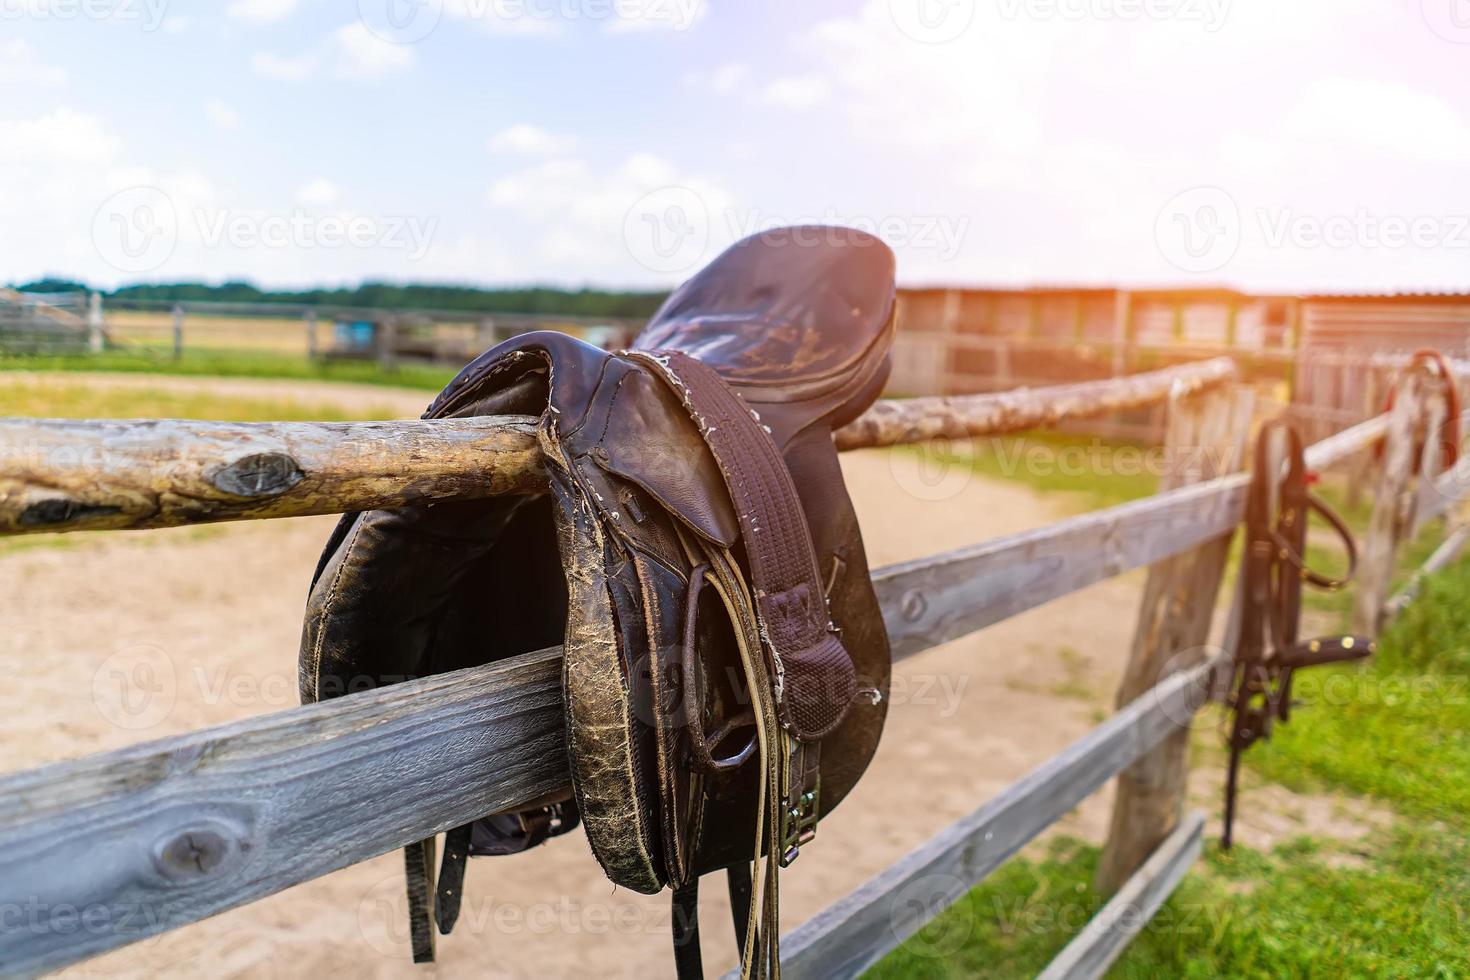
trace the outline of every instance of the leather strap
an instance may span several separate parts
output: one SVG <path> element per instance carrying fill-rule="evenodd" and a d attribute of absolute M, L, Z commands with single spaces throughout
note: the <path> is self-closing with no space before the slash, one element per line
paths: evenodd
<path fill-rule="evenodd" d="M 738 517 L 760 625 L 776 670 L 777 701 L 783 724 L 803 740 L 818 740 L 842 723 L 857 693 L 855 667 L 832 628 L 824 587 L 804 509 L 784 459 L 769 432 L 756 414 L 713 368 L 680 351 L 632 351 L 627 354 L 650 363 L 680 397 L 717 462 Z"/>
<path fill-rule="evenodd" d="M 445 836 L 445 848 L 440 870 L 435 915 L 440 935 L 450 935 L 460 913 L 463 891 L 463 886 L 474 827 L 472 823 L 451 829 Z"/>
<path fill-rule="evenodd" d="M 693 876 L 686 884 L 674 890 L 672 901 L 672 919 L 673 941 L 676 969 L 679 980 L 701 980 L 703 972 L 698 926 L 698 876 Z"/>
<path fill-rule="evenodd" d="M 748 913 L 752 895 L 752 880 L 751 869 L 749 865 L 743 863 L 727 868 L 727 883 L 731 909 L 738 950 L 743 951 L 746 946 L 750 925 Z"/>
<path fill-rule="evenodd" d="M 433 926 L 435 838 L 431 837 L 404 847 L 412 956 L 415 963 L 429 963 L 435 960 L 435 942 Z"/>

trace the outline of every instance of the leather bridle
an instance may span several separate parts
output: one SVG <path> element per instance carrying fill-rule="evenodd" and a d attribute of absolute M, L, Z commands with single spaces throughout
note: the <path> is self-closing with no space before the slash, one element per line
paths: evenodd
<path fill-rule="evenodd" d="M 1361 659 L 1372 653 L 1375 645 L 1368 637 L 1346 635 L 1298 641 L 1302 582 L 1330 591 L 1343 587 L 1354 575 L 1358 555 L 1352 534 L 1340 516 L 1308 490 L 1313 477 L 1306 469 L 1301 434 L 1287 421 L 1278 419 L 1265 422 L 1257 438 L 1254 467 L 1247 501 L 1242 575 L 1240 637 L 1234 659 L 1234 681 L 1227 705 L 1232 711 L 1222 847 L 1231 848 L 1241 754 L 1258 740 L 1269 739 L 1274 723 L 1289 721 L 1293 672 L 1304 667 Z M 1323 517 L 1341 539 L 1348 555 L 1348 570 L 1338 578 L 1311 569 L 1305 562 L 1308 516 L 1312 511 Z M 1284 444 L 1284 459 L 1272 453 L 1275 436 Z"/>

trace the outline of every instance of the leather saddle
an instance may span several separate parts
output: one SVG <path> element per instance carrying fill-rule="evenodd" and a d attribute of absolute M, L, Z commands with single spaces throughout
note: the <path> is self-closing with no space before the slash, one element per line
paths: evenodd
<path fill-rule="evenodd" d="M 862 542 L 830 434 L 873 403 L 887 379 L 894 312 L 894 260 L 881 240 L 849 229 L 803 227 L 767 232 L 737 243 L 672 295 L 628 351 L 608 353 L 556 332 L 527 333 L 481 354 L 433 401 L 424 418 L 536 415 L 548 493 L 435 503 L 344 516 L 324 551 L 309 596 L 299 667 L 303 701 L 496 661 L 562 643 L 569 793 L 449 832 L 436 891 L 432 841 L 407 849 L 414 960 L 433 959 L 432 919 L 447 934 L 458 912 L 467 855 L 516 852 L 581 823 L 596 858 L 613 882 L 644 894 L 673 888 L 676 959 L 681 976 L 700 973 L 696 907 L 699 876 L 727 869 L 745 974 L 779 974 L 778 877 L 857 781 L 876 749 L 886 712 L 891 657 Z"/>

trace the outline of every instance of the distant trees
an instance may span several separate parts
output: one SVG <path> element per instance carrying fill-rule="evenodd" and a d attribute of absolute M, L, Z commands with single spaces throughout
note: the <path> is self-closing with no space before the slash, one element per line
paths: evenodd
<path fill-rule="evenodd" d="M 626 292 L 591 289 L 572 290 L 539 286 L 488 289 L 473 286 L 368 282 L 353 288 L 319 289 L 299 291 L 263 290 L 249 282 L 234 281 L 213 285 L 202 283 L 135 284 L 104 293 L 105 297 L 117 300 L 168 302 L 237 302 L 323 305 L 399 309 L 429 309 L 472 312 L 546 314 L 642 318 L 652 315 L 667 294 L 662 292 Z M 28 292 L 64 292 L 88 290 L 86 283 L 48 277 L 15 287 Z"/>

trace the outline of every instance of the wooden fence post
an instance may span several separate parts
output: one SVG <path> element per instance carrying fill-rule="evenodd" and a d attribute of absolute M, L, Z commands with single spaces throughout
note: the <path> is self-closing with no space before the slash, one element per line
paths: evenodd
<path fill-rule="evenodd" d="M 1413 450 L 1419 421 L 1424 409 L 1425 396 L 1422 373 L 1408 371 L 1400 377 L 1381 450 L 1379 475 L 1374 493 L 1374 504 L 1369 526 L 1361 547 L 1353 621 L 1353 631 L 1375 637 L 1382 623 L 1384 605 L 1389 595 L 1399 543 L 1413 521 L 1412 511 L 1414 500 L 1410 487 L 1416 466 Z"/>
<path fill-rule="evenodd" d="M 183 306 L 176 303 L 172 311 L 172 323 L 173 357 L 176 361 L 181 360 L 183 353 L 184 337 L 183 337 L 185 314 Z"/>
<path fill-rule="evenodd" d="M 391 372 L 397 369 L 397 322 L 391 315 L 379 321 L 374 334 L 378 345 L 377 355 L 380 368 L 386 372 Z"/>
<path fill-rule="evenodd" d="M 304 326 L 308 359 L 314 361 L 318 359 L 317 332 L 317 314 L 315 310 L 309 309 L 304 312 Z"/>
<path fill-rule="evenodd" d="M 94 353 L 99 353 L 103 351 L 105 346 L 105 324 L 100 293 L 94 292 L 90 294 L 87 320 L 89 349 Z"/>
<path fill-rule="evenodd" d="M 1116 699 L 1120 709 L 1151 689 L 1168 674 L 1202 661 L 1231 538 L 1228 533 L 1191 551 L 1152 565 L 1140 608 L 1131 655 Z M 1184 728 L 1165 738 L 1157 747 L 1119 774 L 1109 837 L 1096 874 L 1096 886 L 1105 894 L 1113 894 L 1172 832 L 1184 813 L 1189 730 Z M 1241 469 L 1246 452 L 1254 406 L 1253 391 L 1242 388 L 1212 391 L 1196 397 L 1170 400 L 1165 446 L 1169 466 L 1161 483 L 1161 492 Z"/>

